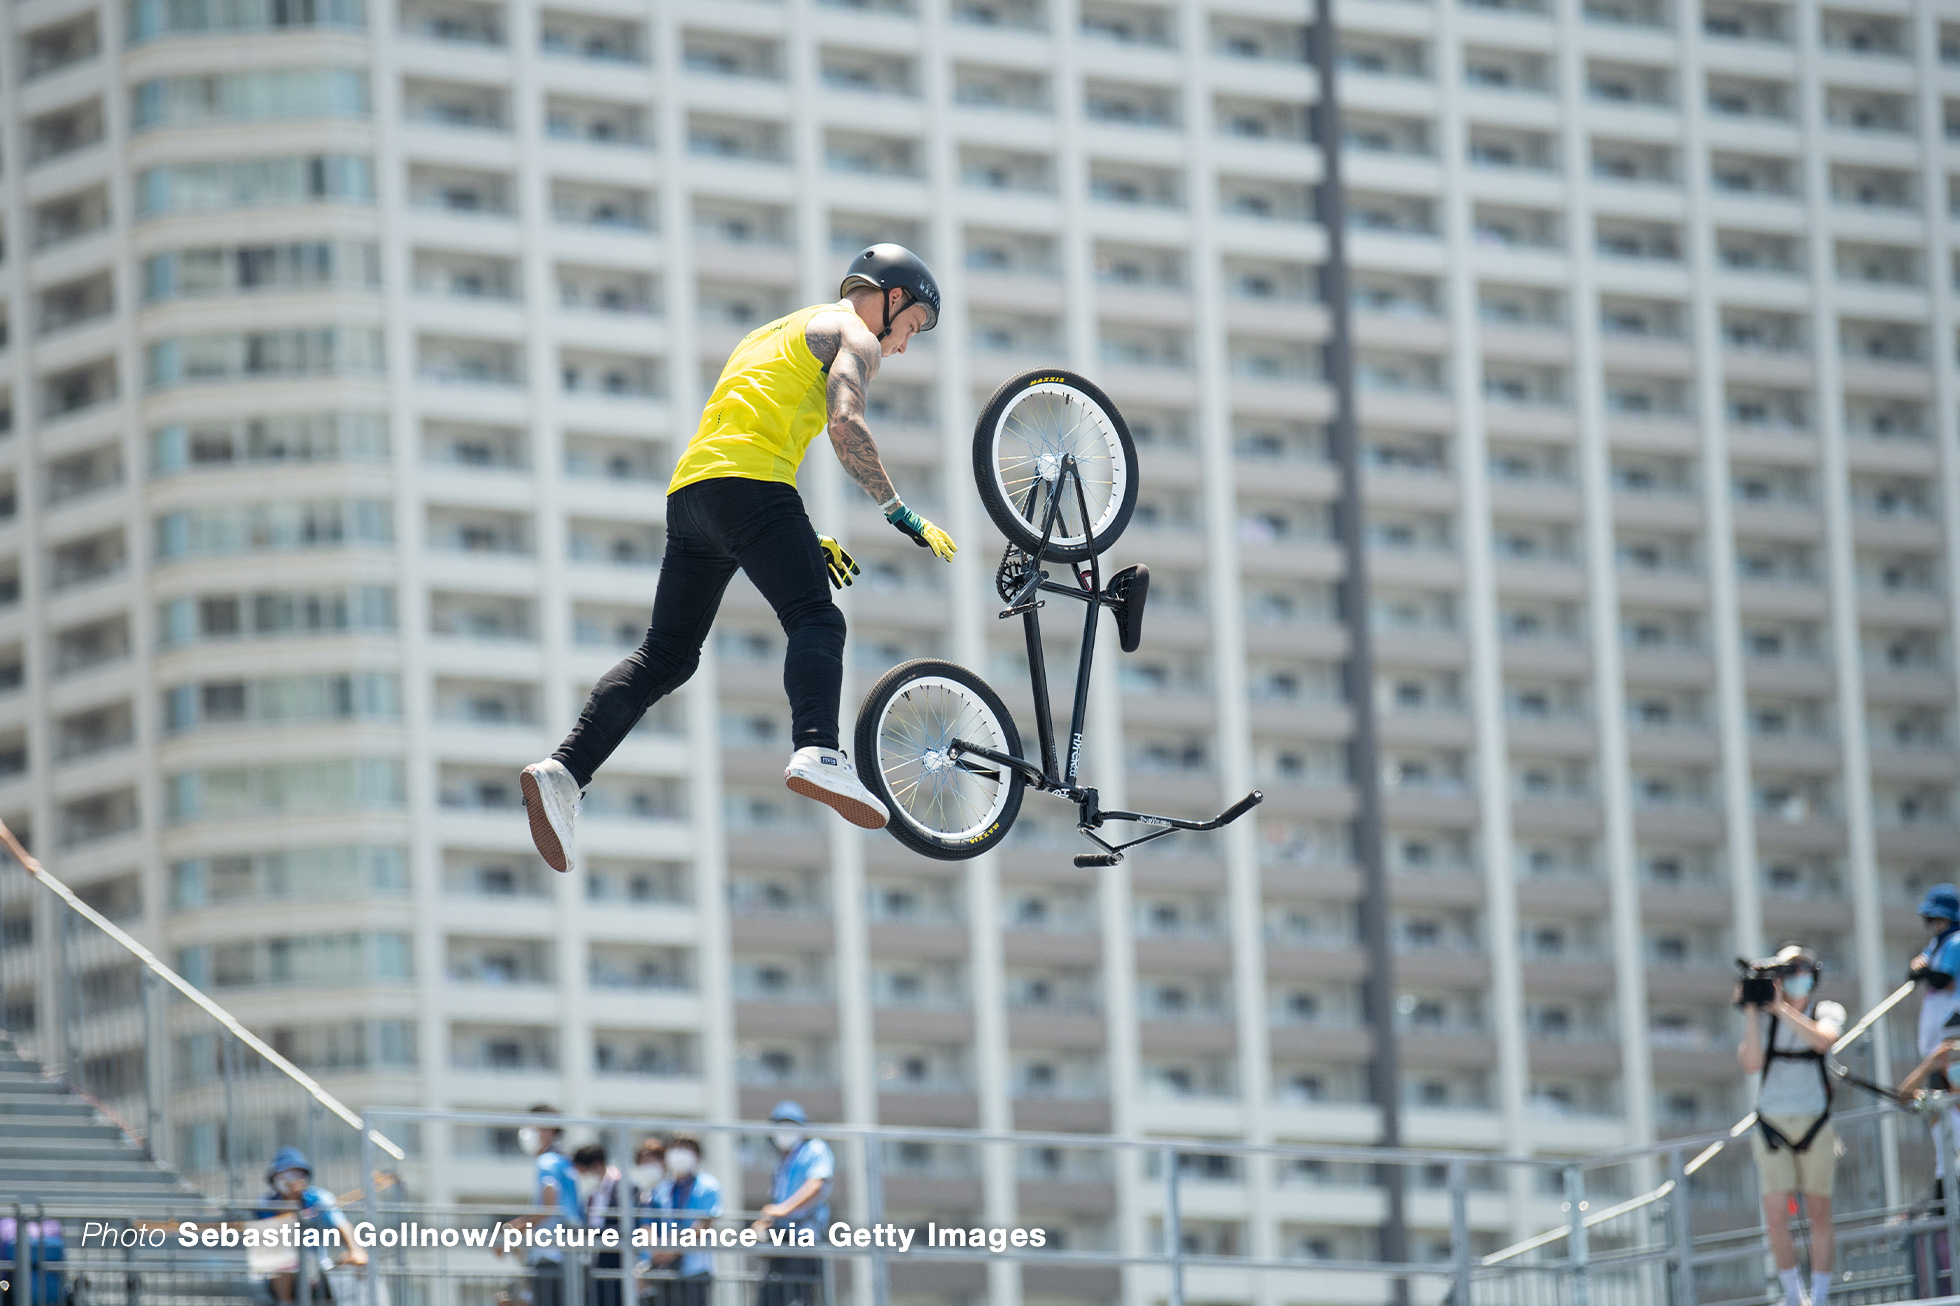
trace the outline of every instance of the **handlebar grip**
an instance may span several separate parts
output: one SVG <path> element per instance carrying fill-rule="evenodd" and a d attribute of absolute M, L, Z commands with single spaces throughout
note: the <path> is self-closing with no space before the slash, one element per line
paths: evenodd
<path fill-rule="evenodd" d="M 1084 853 L 1074 855 L 1073 864 L 1078 868 L 1090 868 L 1114 866 L 1121 862 L 1123 856 L 1119 853 Z"/>
<path fill-rule="evenodd" d="M 1219 825 L 1230 824 L 1263 801 L 1263 792 L 1255 789 L 1219 816 Z"/>

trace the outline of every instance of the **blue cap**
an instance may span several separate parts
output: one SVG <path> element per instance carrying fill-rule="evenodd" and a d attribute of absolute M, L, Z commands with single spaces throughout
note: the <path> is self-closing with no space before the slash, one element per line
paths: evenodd
<path fill-rule="evenodd" d="M 1948 882 L 1931 887 L 1918 907 L 1918 914 L 1924 917 L 1942 918 L 1951 921 L 1960 922 L 1960 890 Z"/>
<path fill-rule="evenodd" d="M 301 1151 L 293 1146 L 280 1148 L 267 1171 L 268 1180 L 281 1171 L 292 1170 L 299 1170 L 304 1172 L 310 1177 L 313 1173 L 310 1165 Z"/>
<path fill-rule="evenodd" d="M 808 1117 L 801 1105 L 792 1100 L 785 1100 L 778 1103 L 772 1110 L 770 1117 L 771 1122 L 787 1122 L 802 1125 L 808 1123 Z"/>

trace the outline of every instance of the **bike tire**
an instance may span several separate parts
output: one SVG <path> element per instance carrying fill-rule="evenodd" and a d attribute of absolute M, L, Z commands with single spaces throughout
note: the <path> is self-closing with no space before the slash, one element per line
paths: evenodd
<path fill-rule="evenodd" d="M 940 750 L 953 735 L 1013 756 L 1021 756 L 1020 736 L 1006 705 L 984 680 L 963 666 L 938 659 L 918 659 L 895 666 L 870 689 L 861 707 L 855 731 L 859 779 L 892 811 L 886 829 L 904 846 L 937 860 L 964 860 L 988 851 L 1004 839 L 1018 816 L 1026 782 L 1018 771 L 993 772 L 995 784 L 946 760 Z"/>
<path fill-rule="evenodd" d="M 1012 545 L 1031 555 L 1040 547 L 1046 503 L 1041 492 L 1061 452 L 1074 453 L 1081 468 L 1093 529 L 1093 550 L 1080 524 L 1081 512 L 1071 495 L 1065 499 L 1054 536 L 1049 540 L 1043 556 L 1063 561 L 1080 562 L 1111 547 L 1134 513 L 1139 488 L 1135 443 L 1119 411 L 1100 388 L 1083 376 L 1064 369 L 1048 368 L 1028 371 L 1003 382 L 985 406 L 974 431 L 973 457 L 976 486 L 990 517 Z"/>

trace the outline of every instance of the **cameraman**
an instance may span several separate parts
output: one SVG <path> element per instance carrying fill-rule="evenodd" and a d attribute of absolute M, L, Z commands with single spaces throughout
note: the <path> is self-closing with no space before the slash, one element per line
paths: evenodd
<path fill-rule="evenodd" d="M 1826 1306 L 1836 1254 L 1831 1208 L 1837 1142 L 1829 1118 L 1831 1087 L 1823 1058 L 1844 1028 L 1845 1011 L 1838 1002 L 1817 1002 L 1813 994 L 1822 969 L 1814 952 L 1790 943 L 1756 969 L 1768 972 L 1771 989 L 1768 1002 L 1744 1002 L 1744 987 L 1738 986 L 1736 1001 L 1745 1011 L 1745 1035 L 1737 1055 L 1744 1071 L 1758 1076 L 1757 1103 L 1758 1127 L 1752 1137 L 1768 1237 L 1787 1306 L 1805 1306 L 1788 1219 L 1792 1193 L 1802 1192 L 1811 1224 L 1811 1306 Z"/>

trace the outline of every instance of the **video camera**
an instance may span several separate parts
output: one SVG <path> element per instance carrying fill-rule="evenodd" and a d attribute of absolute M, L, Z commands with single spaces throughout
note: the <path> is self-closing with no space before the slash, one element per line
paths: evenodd
<path fill-rule="evenodd" d="M 1736 1006 L 1767 1006 L 1775 1000 L 1775 982 L 1805 968 L 1802 960 L 1779 954 L 1775 957 L 1753 960 L 1737 957 L 1735 963 L 1743 976 Z"/>

